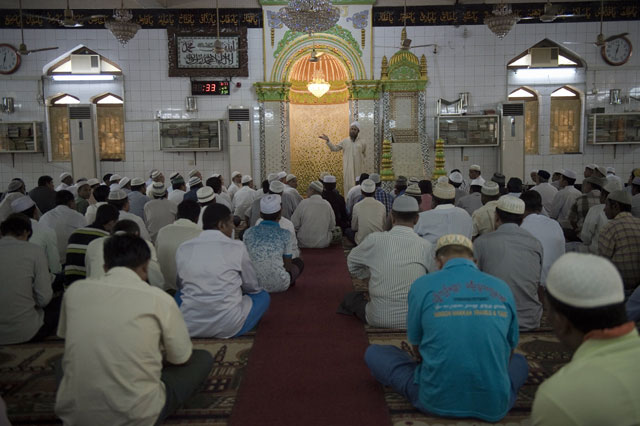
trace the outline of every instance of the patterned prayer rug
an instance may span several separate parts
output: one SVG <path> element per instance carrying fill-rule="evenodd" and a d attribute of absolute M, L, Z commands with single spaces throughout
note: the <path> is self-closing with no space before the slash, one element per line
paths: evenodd
<path fill-rule="evenodd" d="M 55 394 L 56 388 L 54 370 L 54 362 L 63 355 L 64 343 L 60 340 L 48 340 L 41 343 L 0 347 L 0 392 L 6 404 L 9 418 L 13 425 L 37 424 L 41 425 L 60 424 L 54 413 Z M 235 402 L 236 395 L 246 368 L 255 333 L 230 340 L 208 339 L 194 339 L 194 348 L 208 350 L 214 358 L 214 365 L 208 378 L 203 385 L 187 402 L 184 407 L 166 420 L 164 424 L 213 425 L 217 426 L 226 425 Z"/>

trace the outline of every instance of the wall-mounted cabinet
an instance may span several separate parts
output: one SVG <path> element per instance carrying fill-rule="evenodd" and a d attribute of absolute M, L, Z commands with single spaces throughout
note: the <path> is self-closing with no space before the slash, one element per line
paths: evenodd
<path fill-rule="evenodd" d="M 0 153 L 32 153 L 41 152 L 41 147 L 42 123 L 38 122 L 0 122 Z"/>
<path fill-rule="evenodd" d="M 436 116 L 436 130 L 437 138 L 443 139 L 445 147 L 495 147 L 499 145 L 499 115 L 470 115 L 458 116 L 446 115 L 446 116 Z"/>
<path fill-rule="evenodd" d="M 160 149 L 166 151 L 221 151 L 222 149 L 225 124 L 224 120 L 201 121 L 181 120 L 158 121 L 160 140 Z"/>
<path fill-rule="evenodd" d="M 618 144 L 640 144 L 640 113 L 603 113 L 601 114 L 589 114 L 587 118 L 587 144 L 613 145 Z"/>

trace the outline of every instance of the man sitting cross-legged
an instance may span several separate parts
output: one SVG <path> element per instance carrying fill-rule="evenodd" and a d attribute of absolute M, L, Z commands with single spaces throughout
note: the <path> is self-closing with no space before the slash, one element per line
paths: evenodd
<path fill-rule="evenodd" d="M 514 404 L 518 390 L 526 380 L 528 368 L 525 358 L 512 352 L 518 344 L 519 333 L 515 302 L 509 286 L 501 280 L 479 271 L 473 260 L 473 246 L 469 239 L 461 235 L 445 235 L 439 239 L 436 248 L 436 261 L 441 270 L 420 278 L 412 285 L 408 298 L 407 338 L 418 360 L 395 346 L 372 345 L 366 351 L 365 360 L 374 375 L 382 384 L 390 386 L 407 398 L 419 411 L 445 417 L 471 417 L 494 423 L 503 418 Z"/>
<path fill-rule="evenodd" d="M 285 291 L 293 285 L 305 266 L 300 258 L 292 259 L 291 235 L 287 230 L 280 227 L 279 222 L 282 208 L 280 194 L 269 194 L 262 197 L 260 201 L 260 215 L 263 220 L 257 225 L 248 229 L 245 233 L 243 239 L 252 262 L 255 268 L 260 286 L 269 292 L 278 292 Z"/>
<path fill-rule="evenodd" d="M 222 204 L 212 204 L 206 208 L 203 217 L 203 231 L 199 236 L 183 243 L 176 252 L 177 280 L 181 301 L 180 307 L 192 337 L 208 337 L 227 338 L 239 336 L 251 330 L 258 322 L 269 306 L 270 299 L 269 294 L 260 287 L 256 274 L 246 249 L 242 242 L 231 238 L 234 228 L 233 217 L 230 210 Z"/>
<path fill-rule="evenodd" d="M 338 309 L 338 313 L 350 315 L 355 314 L 360 320 L 375 327 L 392 328 L 406 328 L 407 304 L 407 297 L 410 287 L 416 279 L 433 270 L 433 247 L 431 243 L 422 238 L 413 231 L 413 227 L 418 220 L 419 205 L 415 199 L 405 194 L 394 200 L 391 213 L 391 220 L 393 227 L 390 231 L 372 233 L 359 245 L 352 249 L 347 260 L 349 270 L 352 275 L 361 279 L 370 277 L 368 290 L 370 298 L 368 303 L 363 292 L 352 292 L 347 294 Z"/>
<path fill-rule="evenodd" d="M 116 235 L 107 239 L 104 245 L 104 277 L 79 281 L 68 289 L 63 300 L 58 335 L 65 339 L 65 350 L 62 362 L 63 377 L 57 393 L 55 411 L 65 424 L 105 425 L 151 425 L 163 420 L 181 406 L 205 379 L 211 370 L 213 359 L 209 351 L 193 350 L 184 320 L 173 299 L 163 291 L 146 283 L 150 251 L 144 239 L 130 235 Z"/>

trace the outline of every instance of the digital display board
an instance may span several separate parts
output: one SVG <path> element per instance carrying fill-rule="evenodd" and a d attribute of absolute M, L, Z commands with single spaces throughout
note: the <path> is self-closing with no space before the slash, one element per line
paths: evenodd
<path fill-rule="evenodd" d="M 230 95 L 229 85 L 229 81 L 191 81 L 191 95 Z"/>

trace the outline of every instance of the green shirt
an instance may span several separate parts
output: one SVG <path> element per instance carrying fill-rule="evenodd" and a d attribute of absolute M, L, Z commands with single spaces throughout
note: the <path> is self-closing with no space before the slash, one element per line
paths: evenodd
<path fill-rule="evenodd" d="M 89 202 L 85 199 L 77 196 L 76 201 L 76 210 L 80 213 L 84 215 L 86 212 L 89 206 Z"/>
<path fill-rule="evenodd" d="M 551 425 L 566 426 L 576 425 L 585 426 L 609 426 L 637 424 L 640 417 L 640 369 L 637 364 L 640 359 L 640 338 L 636 329 L 625 335 L 611 339 L 589 339 L 578 348 L 571 361 L 539 387 L 532 407 L 532 424 L 547 426 Z"/>

